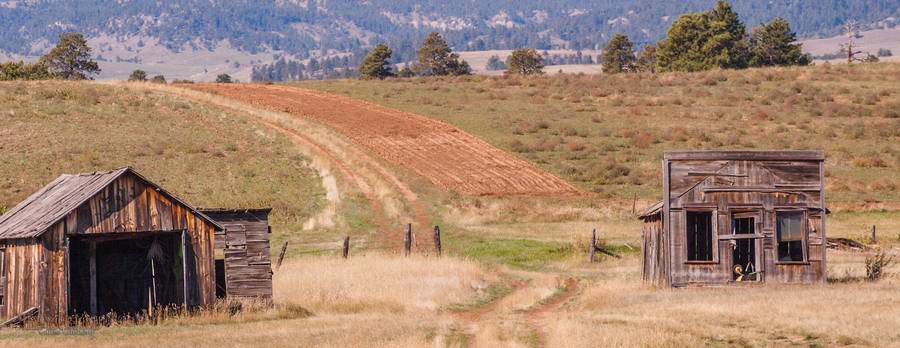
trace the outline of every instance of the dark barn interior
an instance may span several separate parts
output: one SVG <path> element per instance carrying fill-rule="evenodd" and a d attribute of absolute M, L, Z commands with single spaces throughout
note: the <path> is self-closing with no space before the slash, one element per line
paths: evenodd
<path fill-rule="evenodd" d="M 71 295 L 72 302 L 69 314 L 81 315 L 95 313 L 101 314 L 110 313 L 124 314 L 140 312 L 151 306 L 175 305 L 183 302 L 184 290 L 181 234 L 176 232 L 142 234 L 137 236 L 127 235 L 116 238 L 83 237 L 71 239 L 72 251 L 70 255 Z M 95 278 L 91 277 L 92 263 L 95 270 Z M 92 250 L 96 253 L 93 263 L 90 254 Z M 92 306 L 91 298 L 95 298 L 95 302 Z M 92 281 L 94 288 L 92 296 Z"/>

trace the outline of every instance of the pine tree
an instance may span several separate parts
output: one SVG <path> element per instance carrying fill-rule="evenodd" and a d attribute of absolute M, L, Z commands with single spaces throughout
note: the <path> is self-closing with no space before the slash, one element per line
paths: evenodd
<path fill-rule="evenodd" d="M 630 72 L 635 70 L 634 64 L 635 60 L 634 52 L 632 48 L 633 44 L 626 35 L 620 33 L 615 35 L 609 42 L 604 49 L 602 57 L 603 62 L 602 69 L 604 73 L 613 73 Z"/>
<path fill-rule="evenodd" d="M 417 72 L 426 75 L 458 75 L 467 73 L 468 69 L 468 64 L 463 64 L 458 61 L 459 56 L 452 51 L 438 32 L 431 32 L 422 43 L 422 47 L 415 52 L 418 54 L 418 62 L 413 69 Z"/>
<path fill-rule="evenodd" d="M 809 65 L 811 61 L 811 57 L 807 54 L 803 54 L 801 43 L 796 43 L 796 34 L 792 32 L 789 23 L 780 17 L 767 24 L 761 23 L 759 27 L 753 29 L 751 35 L 750 43 L 751 47 L 751 66 L 777 66 L 800 65 Z"/>
<path fill-rule="evenodd" d="M 99 74 L 100 69 L 97 63 L 91 59 L 91 48 L 87 46 L 87 42 L 81 34 L 75 33 L 65 33 L 59 35 L 60 42 L 47 54 L 40 59 L 40 62 L 48 66 L 50 72 L 55 76 L 62 79 L 73 80 L 82 80 L 93 74 Z"/>
<path fill-rule="evenodd" d="M 657 65 L 656 51 L 656 47 L 653 45 L 644 45 L 642 51 L 640 55 L 636 61 L 637 69 L 642 72 L 646 72 L 655 73 Z"/>
<path fill-rule="evenodd" d="M 509 75 L 513 74 L 524 75 L 536 75 L 543 74 L 543 58 L 536 50 L 529 48 L 521 48 L 513 51 L 509 59 L 508 67 L 505 73 Z"/>
<path fill-rule="evenodd" d="M 672 24 L 667 33 L 667 37 L 658 43 L 657 56 L 659 71 L 698 71 L 716 68 L 727 68 L 738 69 L 747 67 L 749 60 L 749 52 L 744 24 L 738 19 L 738 14 L 732 10 L 729 3 L 719 0 L 716 8 L 708 12 L 694 13 L 682 15 Z"/>
<path fill-rule="evenodd" d="M 392 55 L 392 50 L 383 44 L 379 44 L 364 57 L 362 62 L 358 68 L 360 74 L 359 78 L 362 79 L 385 79 L 383 78 L 394 76 L 394 72 L 391 69 L 389 60 Z"/>

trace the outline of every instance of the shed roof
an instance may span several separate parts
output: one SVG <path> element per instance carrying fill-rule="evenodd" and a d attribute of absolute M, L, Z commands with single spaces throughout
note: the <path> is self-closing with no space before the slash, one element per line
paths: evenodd
<path fill-rule="evenodd" d="M 646 209 L 640 212 L 639 211 L 638 218 L 640 219 L 644 219 L 660 213 L 661 210 L 663 206 L 663 201 L 659 201 Z"/>
<path fill-rule="evenodd" d="M 21 202 L 0 217 L 0 239 L 32 238 L 40 236 L 48 229 L 94 196 L 118 178 L 127 173 L 133 174 L 170 199 L 184 206 L 220 230 L 224 229 L 221 225 L 197 210 L 134 171 L 131 167 L 123 167 L 108 171 L 62 175 Z"/>

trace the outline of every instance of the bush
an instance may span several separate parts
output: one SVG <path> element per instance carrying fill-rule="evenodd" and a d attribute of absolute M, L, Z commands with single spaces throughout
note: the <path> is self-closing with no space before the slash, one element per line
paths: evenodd
<path fill-rule="evenodd" d="M 149 81 L 155 83 L 160 83 L 165 84 L 166 82 L 166 80 L 164 76 L 162 75 L 156 75 Z"/>
<path fill-rule="evenodd" d="M 888 267 L 893 261 L 893 256 L 888 257 L 885 251 L 881 251 L 872 257 L 867 257 L 865 261 L 866 267 L 866 276 L 868 280 L 873 281 L 880 279 L 884 274 L 884 269 Z"/>
<path fill-rule="evenodd" d="M 137 81 L 142 82 L 147 81 L 147 73 L 144 71 L 139 69 L 135 69 L 130 75 L 128 79 L 128 81 Z"/>
<path fill-rule="evenodd" d="M 888 167 L 887 163 L 879 156 L 869 156 L 865 157 L 855 158 L 852 163 L 855 167 L 867 168 L 882 167 Z"/>
<path fill-rule="evenodd" d="M 229 74 L 221 74 L 216 77 L 216 83 L 231 83 L 233 82 Z"/>

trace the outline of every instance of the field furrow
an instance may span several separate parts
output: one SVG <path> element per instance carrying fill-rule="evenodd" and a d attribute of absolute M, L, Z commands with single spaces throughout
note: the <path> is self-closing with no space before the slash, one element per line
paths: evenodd
<path fill-rule="evenodd" d="M 540 169 L 456 127 L 418 115 L 333 94 L 293 87 L 249 84 L 197 84 L 194 88 L 215 93 L 271 109 L 291 113 L 329 126 L 396 166 L 408 169 L 426 178 L 440 188 L 470 196 L 551 196 L 580 194 L 580 190 L 556 176 Z"/>

